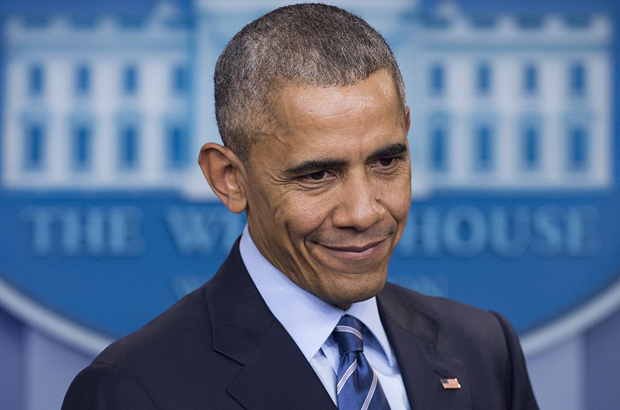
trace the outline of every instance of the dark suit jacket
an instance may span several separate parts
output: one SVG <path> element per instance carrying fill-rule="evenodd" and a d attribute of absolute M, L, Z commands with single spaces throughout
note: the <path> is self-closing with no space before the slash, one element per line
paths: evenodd
<path fill-rule="evenodd" d="M 286 409 L 335 409 L 333 402 L 312 368 L 287 332 L 271 313 L 250 278 L 241 259 L 237 243 L 213 279 L 183 299 L 138 331 L 112 344 L 75 378 L 64 399 L 63 410 L 110 409 L 144 410 L 243 409 L 249 410 Z M 389 283 L 377 297 L 381 320 L 396 355 L 412 410 L 451 409 L 526 410 L 537 409 L 517 337 L 509 323 L 499 315 L 479 310 L 450 300 L 427 297 Z M 444 390 L 439 378 L 458 378 L 462 388 L 458 390 Z"/>

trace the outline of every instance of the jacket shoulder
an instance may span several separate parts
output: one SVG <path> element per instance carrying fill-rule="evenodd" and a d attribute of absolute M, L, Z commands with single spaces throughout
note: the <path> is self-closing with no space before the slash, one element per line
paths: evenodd
<path fill-rule="evenodd" d="M 211 327 L 207 307 L 204 286 L 186 296 L 138 330 L 116 341 L 106 348 L 95 360 L 95 364 L 121 365 L 128 368 L 146 367 L 157 357 L 157 362 L 162 363 L 173 359 L 178 360 L 180 351 L 186 353 L 203 351 L 210 341 Z"/>
<path fill-rule="evenodd" d="M 404 322 L 406 317 L 424 317 L 426 322 L 432 330 L 426 333 L 427 338 L 437 345 L 438 349 L 448 352 L 475 355 L 479 354 L 489 357 L 500 357 L 505 358 L 507 354 L 507 332 L 515 333 L 507 320 L 497 313 L 484 310 L 456 301 L 441 297 L 427 296 L 394 284 L 388 283 L 382 293 L 382 302 L 388 315 L 401 317 L 397 320 Z"/>
<path fill-rule="evenodd" d="M 207 301 L 209 283 L 186 296 L 140 329 L 114 342 L 99 355 L 73 382 L 65 401 L 73 404 L 65 409 L 81 408 L 108 409 L 89 405 L 95 396 L 104 402 L 109 399 L 115 404 L 109 408 L 124 408 L 125 403 L 129 406 L 139 398 L 156 404 L 157 408 L 198 408 L 209 402 L 227 402 L 226 387 L 239 371 L 239 365 L 213 350 L 212 330 Z"/>
<path fill-rule="evenodd" d="M 384 298 L 388 300 L 390 305 L 394 306 L 399 305 L 403 305 L 421 312 L 438 322 L 439 326 L 444 327 L 449 327 L 454 325 L 458 327 L 475 325 L 478 321 L 483 326 L 492 323 L 498 324 L 496 314 L 464 303 L 442 297 L 424 295 L 420 293 L 392 283 L 386 283 L 383 293 Z"/>

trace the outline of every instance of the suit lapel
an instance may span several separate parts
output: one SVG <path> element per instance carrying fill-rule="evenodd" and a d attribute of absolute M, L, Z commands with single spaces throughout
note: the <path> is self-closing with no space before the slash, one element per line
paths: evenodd
<path fill-rule="evenodd" d="M 209 313 L 212 325 L 214 350 L 228 357 L 243 366 L 238 375 L 229 386 L 228 393 L 232 396 L 247 410 L 268 409 L 335 409 L 333 402 L 318 377 L 293 340 L 283 327 L 275 318 L 267 307 L 242 263 L 237 241 L 229 257 L 206 288 Z"/>
<path fill-rule="evenodd" d="M 279 322 L 274 321 L 265 338 L 228 390 L 246 409 L 335 409 L 334 404 L 312 368 L 294 342 Z"/>
<path fill-rule="evenodd" d="M 436 321 L 418 310 L 413 304 L 409 298 L 399 298 L 389 283 L 383 292 L 379 294 L 377 299 L 382 322 L 396 356 L 410 404 L 412 409 L 463 410 L 471 408 L 471 400 L 466 370 L 460 361 L 438 350 L 439 327 Z M 443 378 L 458 378 L 462 389 L 444 389 L 439 379 Z"/>

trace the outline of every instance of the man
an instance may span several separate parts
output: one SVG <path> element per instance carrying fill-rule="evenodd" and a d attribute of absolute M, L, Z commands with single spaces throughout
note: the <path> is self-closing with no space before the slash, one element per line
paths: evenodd
<path fill-rule="evenodd" d="M 404 229 L 410 205 L 411 174 L 407 138 L 410 123 L 400 71 L 385 40 L 364 21 L 340 9 L 320 4 L 305 4 L 280 8 L 247 25 L 232 39 L 220 57 L 215 72 L 216 115 L 224 146 L 208 142 L 201 150 L 199 163 L 212 189 L 232 212 L 247 214 L 248 226 L 214 278 L 138 331 L 113 344 L 76 378 L 66 396 L 63 409 L 389 409 L 537 409 L 517 337 L 503 317 L 444 299 L 430 298 L 385 282 L 389 259 Z"/>

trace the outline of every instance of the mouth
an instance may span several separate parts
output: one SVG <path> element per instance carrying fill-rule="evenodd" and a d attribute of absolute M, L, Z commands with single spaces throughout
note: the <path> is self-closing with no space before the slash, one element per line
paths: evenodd
<path fill-rule="evenodd" d="M 360 245 L 330 245 L 318 244 L 323 248 L 341 258 L 351 260 L 360 260 L 369 258 L 378 252 L 387 242 L 388 238 Z"/>

